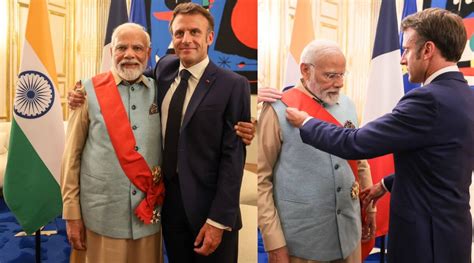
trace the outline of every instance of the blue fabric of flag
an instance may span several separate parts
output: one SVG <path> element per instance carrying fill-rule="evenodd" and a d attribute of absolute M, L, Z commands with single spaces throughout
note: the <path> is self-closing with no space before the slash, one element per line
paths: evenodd
<path fill-rule="evenodd" d="M 107 27 L 106 34 L 104 44 L 104 46 L 110 43 L 111 41 L 111 37 L 114 29 L 118 26 L 128 21 L 128 17 L 127 10 L 126 0 L 112 0 L 110 6 Z"/>
<path fill-rule="evenodd" d="M 129 21 L 135 23 L 142 25 L 146 30 L 148 26 L 146 18 L 146 9 L 144 1 L 138 0 L 132 0 L 131 5 L 130 17 Z"/>
<path fill-rule="evenodd" d="M 402 20 L 409 15 L 410 15 L 417 12 L 417 7 L 416 0 L 405 0 L 402 15 Z M 403 76 L 404 92 L 405 93 L 409 92 L 411 90 L 420 86 L 420 84 L 418 83 L 410 83 L 408 79 L 408 72 L 404 72 Z M 403 40 L 403 32 L 400 32 L 400 40 L 401 54 L 403 54 L 403 46 L 402 48 Z"/>
<path fill-rule="evenodd" d="M 372 58 L 373 59 L 378 56 L 391 51 L 399 49 L 399 42 L 396 9 L 395 1 L 390 0 L 388 1 L 383 0 L 381 6 L 379 18 L 377 26 L 376 34 Z"/>
<path fill-rule="evenodd" d="M 142 25 L 145 29 L 145 30 L 149 32 L 148 28 L 147 17 L 147 10 L 145 5 L 145 1 L 141 0 L 132 0 L 131 5 L 130 16 L 129 21 L 135 23 Z M 153 57 L 150 57 L 147 64 L 147 68 L 151 68 L 153 67 L 152 58 Z"/>

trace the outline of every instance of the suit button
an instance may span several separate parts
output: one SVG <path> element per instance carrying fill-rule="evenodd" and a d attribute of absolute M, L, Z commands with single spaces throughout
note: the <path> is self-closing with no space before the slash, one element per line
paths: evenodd
<path fill-rule="evenodd" d="M 136 90 L 135 89 L 132 85 L 131 90 L 132 91 Z"/>
<path fill-rule="evenodd" d="M 133 190 L 132 191 L 132 195 L 136 195 L 137 191 L 135 189 Z"/>
<path fill-rule="evenodd" d="M 341 187 L 337 187 L 337 192 L 340 192 L 342 188 Z"/>
<path fill-rule="evenodd" d="M 135 151 L 138 151 L 139 149 L 139 147 L 137 146 L 135 146 Z"/>
<path fill-rule="evenodd" d="M 134 106 L 133 104 L 131 107 L 132 110 L 135 110 L 136 108 L 135 104 Z"/>
<path fill-rule="evenodd" d="M 334 167 L 335 171 L 336 170 L 340 167 L 339 166 L 337 163 Z"/>
<path fill-rule="evenodd" d="M 134 130 L 136 130 L 138 127 L 135 125 L 133 125 L 132 128 Z"/>
<path fill-rule="evenodd" d="M 339 208 L 337 211 L 337 214 L 340 214 L 341 212 L 341 210 Z"/>

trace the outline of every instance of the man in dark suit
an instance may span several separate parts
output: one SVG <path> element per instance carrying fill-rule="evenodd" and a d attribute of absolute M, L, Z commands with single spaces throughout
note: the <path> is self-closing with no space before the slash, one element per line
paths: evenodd
<path fill-rule="evenodd" d="M 250 99 L 248 81 L 243 77 L 233 72 L 220 68 L 209 60 L 207 51 L 213 40 L 214 34 L 214 20 L 207 10 L 194 3 L 187 3 L 176 6 L 170 25 L 173 45 L 177 56 L 172 55 L 161 58 L 157 64 L 154 72 L 158 88 L 158 106 L 161 110 L 164 148 L 163 172 L 165 180 L 166 194 L 162 215 L 163 223 L 163 233 L 168 256 L 171 262 L 237 262 L 238 246 L 238 231 L 242 226 L 239 205 L 239 197 L 245 158 L 245 146 L 232 128 L 237 121 L 250 121 Z M 181 91 L 183 80 L 185 88 Z"/>
<path fill-rule="evenodd" d="M 466 43 L 466 33 L 461 17 L 442 9 L 430 8 L 407 17 L 402 21 L 402 29 L 404 34 L 403 53 L 400 64 L 407 66 L 410 82 L 423 82 L 423 87 L 411 91 L 402 98 L 392 112 L 383 116 L 359 129 L 343 129 L 309 117 L 306 113 L 291 109 L 287 109 L 287 119 L 300 129 L 300 133 L 303 141 L 317 148 L 346 159 L 363 159 L 393 153 L 395 161 L 395 175 L 387 176 L 382 182 L 363 192 L 361 197 L 366 205 L 379 199 L 388 189 L 391 193 L 391 206 L 388 252 L 388 262 L 471 262 L 471 244 L 472 234 L 469 200 L 469 189 L 474 160 L 474 94 L 456 65 L 460 58 Z"/>

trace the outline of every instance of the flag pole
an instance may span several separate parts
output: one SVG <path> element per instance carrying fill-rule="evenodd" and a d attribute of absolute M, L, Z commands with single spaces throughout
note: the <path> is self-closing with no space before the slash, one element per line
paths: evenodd
<path fill-rule="evenodd" d="M 380 235 L 381 240 L 380 255 L 380 262 L 383 263 L 385 262 L 385 241 L 386 235 L 382 235 L 381 237 Z"/>
<path fill-rule="evenodd" d="M 41 261 L 41 231 L 39 228 L 36 232 L 35 237 L 35 245 L 36 263 L 40 263 Z"/>

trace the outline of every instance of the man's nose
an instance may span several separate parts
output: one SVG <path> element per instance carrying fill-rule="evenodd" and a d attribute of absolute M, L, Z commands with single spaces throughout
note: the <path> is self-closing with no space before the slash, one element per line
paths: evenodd
<path fill-rule="evenodd" d="M 184 32 L 184 34 L 182 40 L 184 43 L 190 43 L 192 38 L 191 34 L 189 33 L 191 32 Z"/>
<path fill-rule="evenodd" d="M 134 58 L 136 54 L 135 53 L 132 48 L 127 48 L 125 51 L 124 57 L 129 58 Z"/>
<path fill-rule="evenodd" d="M 406 51 L 404 51 L 401 56 L 400 63 L 402 65 L 406 65 L 406 56 L 405 55 Z"/>
<path fill-rule="evenodd" d="M 337 88 L 342 88 L 344 84 L 344 77 L 340 75 L 341 76 L 337 76 L 335 81 L 334 82 L 334 86 Z"/>

